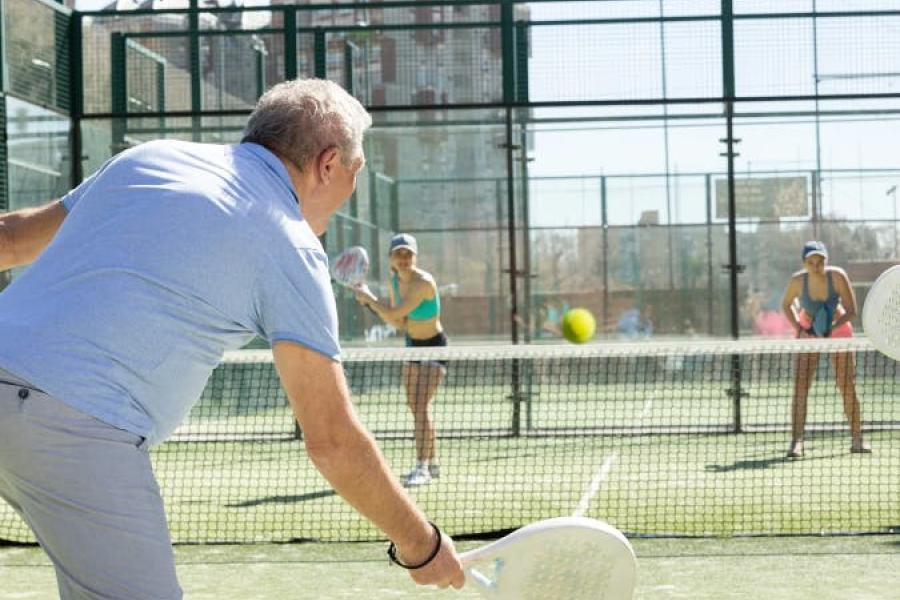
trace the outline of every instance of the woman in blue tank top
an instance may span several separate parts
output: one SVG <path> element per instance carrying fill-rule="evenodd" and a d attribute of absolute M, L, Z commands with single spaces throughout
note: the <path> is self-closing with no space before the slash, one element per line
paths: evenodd
<path fill-rule="evenodd" d="M 793 275 L 786 289 L 782 303 L 783 312 L 796 331 L 798 338 L 852 337 L 853 331 L 850 321 L 857 315 L 857 304 L 850 280 L 843 269 L 827 265 L 828 254 L 824 243 L 810 240 L 802 249 L 803 269 Z M 843 399 L 844 411 L 849 423 L 852 441 L 850 449 L 851 453 L 869 453 L 872 449 L 863 439 L 861 426 L 860 407 L 855 387 L 855 366 L 853 354 L 849 352 L 831 353 L 838 387 Z M 788 454 L 790 458 L 801 458 L 804 453 L 803 439 L 806 419 L 808 394 L 818 366 L 819 353 L 805 353 L 798 355 L 792 406 L 792 439 Z"/>
<path fill-rule="evenodd" d="M 360 292 L 356 295 L 360 303 L 369 306 L 387 323 L 398 329 L 406 331 L 406 345 L 410 347 L 436 347 L 447 346 L 448 342 L 440 320 L 440 298 L 436 282 L 431 275 L 417 267 L 417 242 L 412 235 L 401 233 L 392 237 L 389 253 L 392 274 L 389 289 L 389 303 L 382 302 L 373 295 Z M 404 479 L 405 485 L 412 486 L 427 484 L 439 476 L 439 468 L 435 460 L 435 426 L 430 411 L 430 406 L 446 373 L 446 361 L 417 361 L 404 364 L 402 375 L 407 395 L 407 403 L 414 417 L 417 463 Z"/>

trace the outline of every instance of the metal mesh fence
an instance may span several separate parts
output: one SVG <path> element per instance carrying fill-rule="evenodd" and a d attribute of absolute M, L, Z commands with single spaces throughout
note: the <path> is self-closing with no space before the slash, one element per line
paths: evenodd
<path fill-rule="evenodd" d="M 3 32 L 6 55 L 4 69 L 6 76 L 6 91 L 37 104 L 66 110 L 69 106 L 69 46 L 68 25 L 70 17 L 64 10 L 29 0 L 8 0 L 3 8 L 5 28 Z"/>

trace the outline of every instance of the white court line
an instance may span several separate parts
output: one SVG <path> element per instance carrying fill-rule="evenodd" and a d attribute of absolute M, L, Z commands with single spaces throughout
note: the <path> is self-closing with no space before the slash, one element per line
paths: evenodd
<path fill-rule="evenodd" d="M 572 516 L 579 517 L 583 516 L 589 508 L 591 502 L 611 470 L 613 464 L 617 457 L 617 453 L 614 452 L 607 456 L 594 476 L 588 488 L 582 496 Z M 653 399 L 649 397 L 646 401 L 642 411 L 638 418 L 643 420 L 649 413 L 653 404 Z"/>
<path fill-rule="evenodd" d="M 612 465 L 618 455 L 614 452 L 606 457 L 592 480 L 590 485 L 579 502 L 572 516 L 579 517 L 584 516 L 588 509 L 593 498 L 599 490 L 600 486 L 607 476 L 611 469 Z"/>

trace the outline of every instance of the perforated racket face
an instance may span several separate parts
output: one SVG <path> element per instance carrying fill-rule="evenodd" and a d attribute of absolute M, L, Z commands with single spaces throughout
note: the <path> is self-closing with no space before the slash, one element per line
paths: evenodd
<path fill-rule="evenodd" d="M 355 287 L 365 282 L 369 267 L 369 258 L 365 249 L 360 246 L 353 246 L 345 250 L 338 255 L 331 264 L 331 275 L 336 282 L 347 287 Z"/>
<path fill-rule="evenodd" d="M 625 537 L 609 525 L 596 520 L 572 517 L 543 521 L 527 526 L 484 548 L 463 554 L 462 558 L 467 567 L 467 579 L 479 589 L 485 597 L 503 600 L 533 600 L 553 598 L 572 600 L 631 600 L 633 593 L 636 566 L 633 550 Z"/>
<path fill-rule="evenodd" d="M 894 360 L 900 360 L 900 265 L 891 268 L 881 274 L 872 286 L 867 296 L 863 309 L 862 319 L 865 332 L 875 348 Z"/>

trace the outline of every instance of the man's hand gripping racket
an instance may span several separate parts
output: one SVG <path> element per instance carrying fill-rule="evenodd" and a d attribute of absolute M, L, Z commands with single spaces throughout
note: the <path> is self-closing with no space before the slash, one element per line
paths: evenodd
<path fill-rule="evenodd" d="M 460 554 L 466 573 L 467 583 L 478 588 L 484 597 L 499 600 L 543 600 L 554 598 L 569 600 L 630 600 L 633 594 L 636 572 L 636 559 L 631 545 L 622 533 L 604 522 L 582 517 L 562 517 L 532 523 L 482 548 Z"/>

